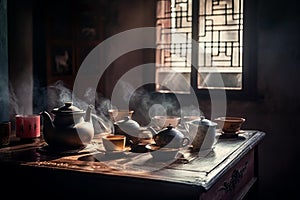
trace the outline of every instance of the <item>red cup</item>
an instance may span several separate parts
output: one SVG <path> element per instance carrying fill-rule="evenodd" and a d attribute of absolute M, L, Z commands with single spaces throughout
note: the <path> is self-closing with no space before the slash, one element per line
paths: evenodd
<path fill-rule="evenodd" d="M 31 115 L 16 115 L 16 136 L 20 138 L 35 138 L 40 137 L 40 115 L 36 115 L 35 114 Z"/>

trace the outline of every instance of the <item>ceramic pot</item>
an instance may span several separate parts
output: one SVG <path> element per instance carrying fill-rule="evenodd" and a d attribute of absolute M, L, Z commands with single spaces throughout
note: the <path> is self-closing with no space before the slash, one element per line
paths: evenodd
<path fill-rule="evenodd" d="M 89 105 L 86 111 L 84 111 L 74 106 L 73 106 L 72 102 L 66 102 L 63 107 L 55 108 L 51 111 L 54 115 L 54 120 L 46 110 L 39 114 L 41 114 L 43 118 L 43 136 L 46 143 L 52 147 L 69 148 L 80 147 L 85 146 L 90 143 L 94 136 L 94 129 L 93 124 L 91 118 L 91 111 L 93 106 Z"/>
<path fill-rule="evenodd" d="M 154 133 L 153 138 L 156 144 L 157 145 L 161 147 L 175 148 L 179 148 L 186 147 L 189 143 L 190 141 L 188 137 L 184 136 L 184 134 L 177 129 L 170 125 L 165 128 L 157 132 L 151 127 L 149 127 L 152 132 Z"/>
<path fill-rule="evenodd" d="M 193 120 L 186 123 L 186 126 L 188 130 L 188 134 L 191 141 L 192 147 L 192 151 L 208 150 L 212 148 L 214 145 L 216 141 L 216 131 L 217 123 L 211 121 L 202 117 L 199 119 Z"/>

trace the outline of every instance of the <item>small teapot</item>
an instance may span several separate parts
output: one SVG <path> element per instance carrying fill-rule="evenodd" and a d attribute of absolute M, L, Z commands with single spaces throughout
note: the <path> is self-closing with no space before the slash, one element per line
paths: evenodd
<path fill-rule="evenodd" d="M 55 115 L 53 120 L 50 115 L 46 110 L 40 113 L 43 118 L 43 136 L 46 143 L 50 146 L 61 147 L 65 148 L 72 147 L 80 147 L 85 146 L 90 143 L 94 136 L 94 129 L 93 124 L 91 118 L 91 111 L 93 107 L 92 105 L 89 105 L 86 111 L 84 111 L 75 106 L 74 106 L 72 102 L 65 102 L 64 105 L 58 108 L 54 108 L 51 112 Z"/>
<path fill-rule="evenodd" d="M 127 145 L 130 145 L 138 143 L 139 139 L 140 128 L 140 124 L 136 121 L 130 118 L 132 117 L 129 116 L 125 116 L 127 117 L 122 117 L 124 118 L 115 122 L 114 123 L 115 134 L 118 134 L 125 135 L 127 139 L 126 141 Z"/>
<path fill-rule="evenodd" d="M 153 135 L 153 138 L 156 144 L 157 145 L 161 147 L 178 148 L 186 147 L 190 143 L 190 139 L 188 137 L 184 136 L 184 134 L 177 129 L 172 126 L 173 125 L 168 125 L 167 127 L 157 132 L 153 127 L 147 127 L 152 131 Z"/>
<path fill-rule="evenodd" d="M 196 151 L 212 149 L 214 146 L 216 142 L 216 131 L 217 123 L 214 122 L 204 118 L 205 117 L 201 116 L 200 119 L 196 119 L 185 123 L 190 139 L 191 137 L 192 143 L 192 151 Z"/>

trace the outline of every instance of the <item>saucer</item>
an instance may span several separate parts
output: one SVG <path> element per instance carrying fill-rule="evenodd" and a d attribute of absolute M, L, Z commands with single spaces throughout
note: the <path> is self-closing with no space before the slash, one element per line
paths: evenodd
<path fill-rule="evenodd" d="M 219 132 L 220 132 L 222 137 L 225 138 L 232 138 L 239 137 L 239 134 L 242 134 L 246 132 L 242 130 L 240 130 L 236 132 L 224 132 L 220 130 Z"/>
<path fill-rule="evenodd" d="M 246 132 L 244 130 L 240 130 L 236 132 L 225 132 L 220 129 L 219 128 L 218 132 L 225 135 L 236 135 L 241 134 Z"/>
<path fill-rule="evenodd" d="M 170 148 L 160 147 L 155 144 L 147 144 L 145 147 L 148 149 L 153 159 L 157 161 L 175 160 L 178 159 L 179 148 Z"/>
<path fill-rule="evenodd" d="M 126 147 L 122 150 L 107 151 L 104 149 L 105 150 L 101 149 L 97 149 L 98 151 L 108 154 L 114 154 L 118 153 L 129 152 L 131 149 L 132 148 L 128 146 Z"/>
<path fill-rule="evenodd" d="M 62 147 L 58 147 L 54 146 L 54 147 L 49 145 L 45 145 L 43 146 L 38 148 L 37 151 L 39 151 L 41 153 L 55 155 L 69 155 L 82 154 L 91 152 L 95 150 L 94 146 L 92 145 L 88 145 L 76 147 L 68 147 L 70 148 Z"/>

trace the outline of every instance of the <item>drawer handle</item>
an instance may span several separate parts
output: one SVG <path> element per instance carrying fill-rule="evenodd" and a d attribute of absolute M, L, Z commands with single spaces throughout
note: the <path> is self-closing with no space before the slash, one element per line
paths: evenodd
<path fill-rule="evenodd" d="M 243 176 L 248 164 L 248 160 L 243 167 L 239 169 L 235 169 L 232 173 L 231 177 L 229 181 L 225 181 L 223 184 L 223 186 L 218 190 L 225 190 L 226 194 L 228 192 L 230 192 L 234 190 L 236 186 L 240 181 L 243 177 Z"/>

